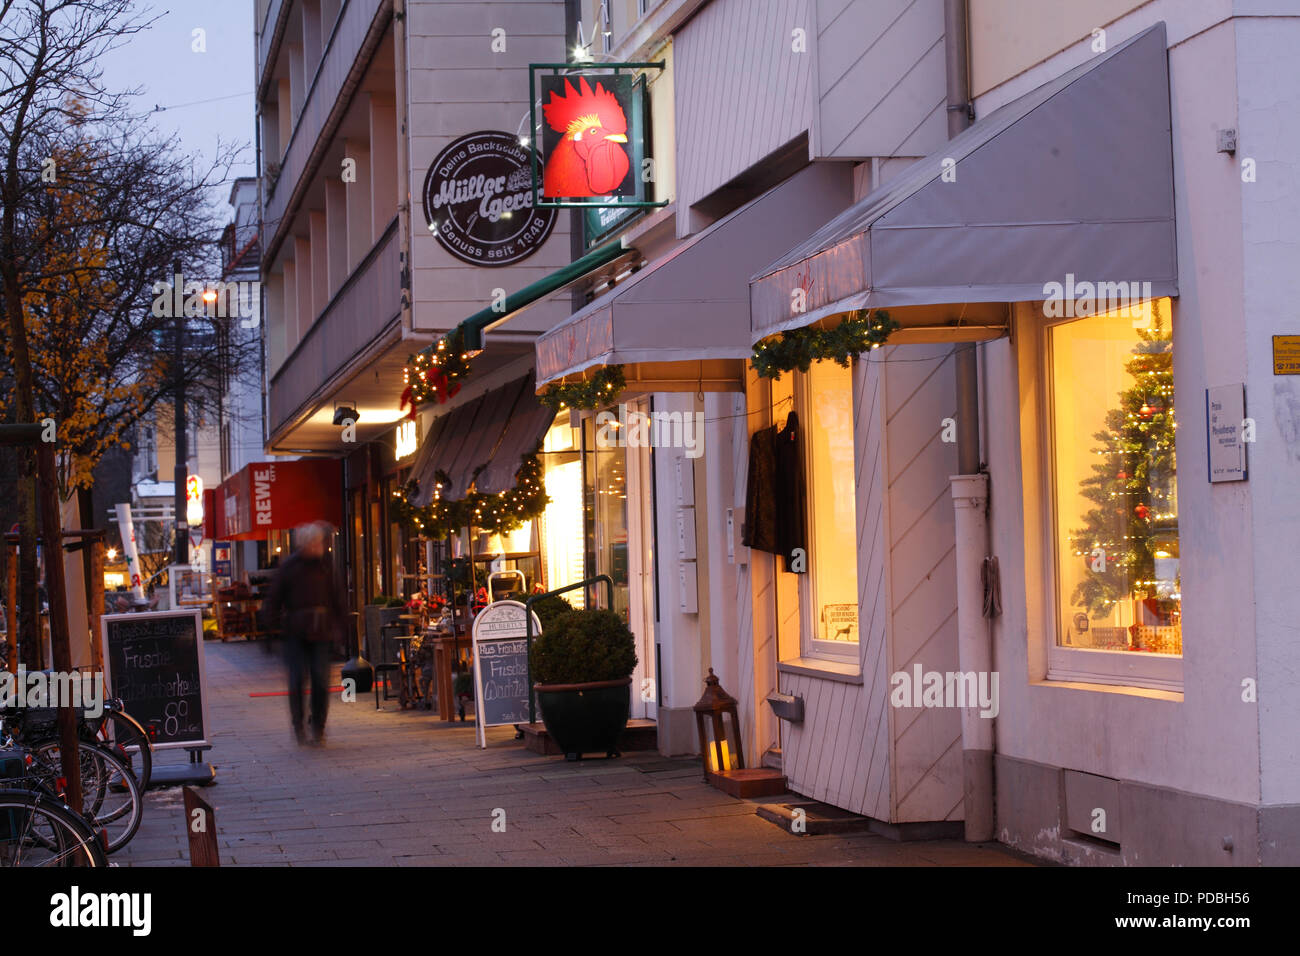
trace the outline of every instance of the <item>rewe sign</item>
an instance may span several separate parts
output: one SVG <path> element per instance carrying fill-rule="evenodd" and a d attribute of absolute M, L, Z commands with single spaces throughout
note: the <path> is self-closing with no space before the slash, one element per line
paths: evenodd
<path fill-rule="evenodd" d="M 271 490 L 274 484 L 276 466 L 272 464 L 264 467 L 252 466 L 252 474 L 254 509 L 254 522 L 259 527 L 273 528 L 273 502 Z"/>
<path fill-rule="evenodd" d="M 289 530 L 311 521 L 323 520 L 340 527 L 342 520 L 342 466 L 340 460 L 320 458 L 251 463 L 223 483 L 222 494 L 225 500 L 224 520 L 215 535 L 222 540 L 265 540 L 269 531 Z"/>

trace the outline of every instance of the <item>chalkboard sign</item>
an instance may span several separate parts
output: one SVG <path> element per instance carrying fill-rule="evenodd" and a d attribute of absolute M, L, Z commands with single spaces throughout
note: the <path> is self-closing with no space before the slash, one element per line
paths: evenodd
<path fill-rule="evenodd" d="M 527 723 L 529 719 L 529 679 L 525 622 L 526 606 L 519 601 L 501 600 L 492 603 L 482 610 L 474 620 L 472 635 L 474 650 L 474 672 L 479 746 L 486 747 L 485 726 Z M 534 638 L 542 632 L 535 613 L 532 620 Z"/>
<path fill-rule="evenodd" d="M 101 617 L 106 682 L 112 695 L 122 699 L 125 710 L 142 724 L 155 726 L 154 749 L 207 747 L 207 716 L 203 690 L 205 669 L 200 611 L 196 610 L 110 614 Z"/>

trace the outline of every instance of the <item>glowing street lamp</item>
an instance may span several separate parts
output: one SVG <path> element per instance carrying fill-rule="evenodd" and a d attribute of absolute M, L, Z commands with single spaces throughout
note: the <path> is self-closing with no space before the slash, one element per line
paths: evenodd
<path fill-rule="evenodd" d="M 186 488 L 186 514 L 187 522 L 191 527 L 202 526 L 204 517 L 203 498 L 203 485 L 202 478 L 197 475 L 191 475 L 187 477 Z"/>

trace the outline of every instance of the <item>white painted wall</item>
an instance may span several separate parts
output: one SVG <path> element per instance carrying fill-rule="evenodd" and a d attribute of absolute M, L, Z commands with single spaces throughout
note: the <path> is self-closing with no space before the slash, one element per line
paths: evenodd
<path fill-rule="evenodd" d="M 852 683 L 805 673 L 781 675 L 781 690 L 805 699 L 805 721 L 783 726 L 785 768 L 792 790 L 893 824 L 962 819 L 960 711 L 947 708 L 892 708 L 890 676 L 897 671 L 957 671 L 955 569 L 949 476 L 956 471 L 955 445 L 942 441 L 943 423 L 955 410 L 955 382 L 950 345 L 885 347 L 856 360 L 853 377 L 859 636 L 858 680 Z"/>
<path fill-rule="evenodd" d="M 1251 509 L 1243 514 L 1253 538 L 1253 588 L 1256 644 L 1255 667 L 1250 675 L 1249 660 L 1236 663 L 1232 677 L 1256 676 L 1259 682 L 1260 798 L 1264 805 L 1300 803 L 1300 765 L 1295 742 L 1300 721 L 1300 695 L 1295 692 L 1300 658 L 1300 493 L 1300 376 L 1273 376 L 1271 335 L 1300 333 L 1295 304 L 1300 300 L 1300 194 L 1295 187 L 1300 175 L 1300 74 L 1295 67 L 1295 52 L 1300 43 L 1300 16 L 1236 20 L 1236 58 L 1238 151 L 1235 162 L 1221 156 L 1224 191 L 1240 192 L 1245 330 L 1238 347 L 1244 349 L 1247 414 L 1258 420 L 1258 442 L 1249 449 Z M 1257 162 L 1256 183 L 1235 183 L 1236 167 L 1248 156 Z M 1239 593 L 1237 601 L 1249 602 L 1249 593 Z"/>
<path fill-rule="evenodd" d="M 1018 309 L 1015 344 L 1002 340 L 986 345 L 987 455 L 991 464 L 993 550 L 1001 560 L 1004 614 L 996 624 L 996 665 L 1003 676 L 998 752 L 1022 759 L 1240 802 L 1294 803 L 1300 795 L 1300 771 L 1294 756 L 1294 729 L 1300 711 L 1285 689 L 1299 664 L 1295 642 L 1298 508 L 1294 493 L 1299 461 L 1273 388 L 1290 384 L 1271 375 L 1270 335 L 1296 330 L 1293 318 L 1296 203 L 1289 170 L 1297 154 L 1296 81 L 1279 73 L 1285 51 L 1300 41 L 1300 22 L 1293 17 L 1204 22 L 1222 4 L 1153 2 L 1108 29 L 1112 45 L 1162 18 L 1168 23 L 1180 296 L 1173 305 L 1184 630 L 1183 694 L 1044 681 L 1050 628 L 1037 396 L 1040 385 L 1034 309 Z M 1207 479 L 1204 389 L 1233 382 L 1246 383 L 1248 412 L 1259 420 L 1259 442 L 1251 450 L 1249 482 L 1210 486 Z M 981 114 L 1087 58 L 1077 46 L 994 92 L 997 103 L 976 103 Z M 1236 158 L 1215 152 L 1216 128 L 1247 127 Z M 1242 184 L 1237 160 L 1252 153 L 1264 159 L 1270 171 L 1257 184 Z M 1243 703 L 1241 681 L 1259 677 L 1261 704 Z"/>
<path fill-rule="evenodd" d="M 815 46 L 809 0 L 712 0 L 674 38 L 674 65 L 677 96 L 675 121 L 679 236 L 691 231 L 686 225 L 688 208 L 812 126 L 812 52 Z M 797 27 L 808 30 L 807 53 L 792 50 L 792 31 Z"/>
<path fill-rule="evenodd" d="M 816 158 L 922 157 L 947 139 L 943 0 L 817 0 L 815 66 L 817 90 L 817 122 L 813 153 Z"/>
<path fill-rule="evenodd" d="M 658 604 L 655 639 L 660 653 L 659 689 L 662 696 L 658 713 L 660 726 L 659 748 L 666 755 L 698 752 L 693 714 L 688 711 L 702 694 L 705 653 L 702 641 L 703 626 L 700 614 L 683 612 L 680 608 L 682 589 L 678 569 L 684 566 L 694 572 L 695 566 L 679 560 L 677 518 L 683 497 L 679 492 L 679 463 L 688 462 L 683 449 L 658 448 L 653 455 L 656 504 L 656 551 L 654 558 Z M 655 411 L 688 414 L 696 409 L 695 395 L 687 393 L 656 393 L 653 397 Z M 707 538 L 697 534 L 697 547 L 702 551 L 708 547 Z M 703 495 L 697 495 L 695 506 L 703 512 L 707 506 Z M 695 460 L 702 473 L 709 458 Z M 697 579 L 697 591 L 704 590 L 706 583 Z M 697 485 L 692 477 L 691 490 Z"/>
<path fill-rule="evenodd" d="M 421 190 L 431 162 L 451 140 L 482 129 L 527 133 L 529 102 L 528 63 L 565 61 L 564 0 L 488 0 L 484 2 L 450 2 L 446 0 L 407 0 L 407 36 L 411 203 L 413 328 L 417 330 L 446 330 L 491 303 L 496 287 L 511 293 L 570 263 L 568 210 L 561 210 L 550 238 L 540 250 L 516 265 L 494 268 L 470 266 L 446 252 L 428 230 L 424 219 Z M 541 302 L 511 323 L 511 331 L 544 330 L 568 314 L 568 301 Z M 492 29 L 499 27 L 506 31 L 506 52 L 492 52 Z"/>

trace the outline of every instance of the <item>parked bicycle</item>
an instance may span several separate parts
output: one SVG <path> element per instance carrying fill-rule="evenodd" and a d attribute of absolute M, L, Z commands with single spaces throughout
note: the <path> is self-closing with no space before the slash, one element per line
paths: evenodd
<path fill-rule="evenodd" d="M 34 770 L 37 759 L 23 748 L 0 749 L 0 867 L 105 867 L 109 863 L 100 836 L 88 821 L 65 804 L 57 791 L 49 789 Z"/>
<path fill-rule="evenodd" d="M 83 718 L 79 723 L 79 760 L 83 798 L 82 814 L 95 826 L 106 833 L 106 851 L 111 854 L 126 845 L 138 830 L 143 815 L 143 791 L 127 750 L 118 743 L 101 744 L 93 722 Z M 56 710 L 51 707 L 9 711 L 4 720 L 5 746 L 22 745 L 30 757 L 28 773 L 49 791 L 58 790 L 56 782 L 62 774 L 61 749 L 56 726 Z M 149 753 L 147 737 L 142 745 L 138 745 L 136 755 Z"/>

